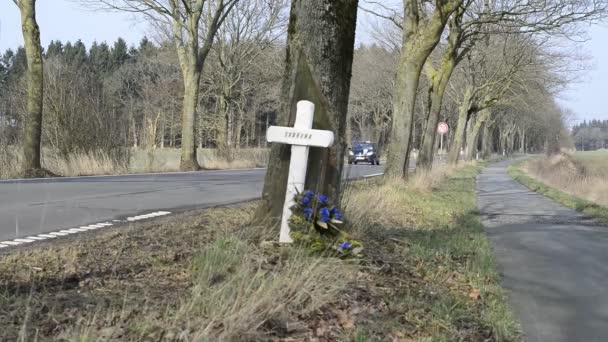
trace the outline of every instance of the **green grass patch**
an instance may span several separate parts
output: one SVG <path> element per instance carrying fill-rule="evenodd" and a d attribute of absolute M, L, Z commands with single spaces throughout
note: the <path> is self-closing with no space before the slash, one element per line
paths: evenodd
<path fill-rule="evenodd" d="M 409 214 L 404 216 L 392 211 L 384 217 L 367 220 L 360 233 L 369 237 L 368 245 L 386 259 L 393 273 L 400 275 L 396 279 L 389 276 L 382 284 L 391 289 L 383 295 L 390 314 L 381 316 L 360 328 L 356 340 L 374 340 L 389 333 L 394 337 L 428 341 L 480 340 L 509 341 L 521 340 L 520 327 L 510 310 L 502 288 L 490 244 L 480 221 L 476 205 L 475 178 L 484 165 L 472 165 L 456 171 L 429 192 L 408 191 L 408 184 L 400 185 L 390 182 L 381 186 L 377 192 L 381 196 L 367 195 L 359 199 L 358 203 L 373 203 L 382 208 L 400 207 Z"/>
<path fill-rule="evenodd" d="M 514 179 L 531 190 L 541 194 L 565 206 L 599 219 L 603 222 L 608 223 L 608 208 L 564 192 L 556 188 L 547 185 L 541 181 L 534 178 L 522 170 L 522 164 L 526 161 L 522 161 L 509 166 L 508 170 L 508 174 Z"/>

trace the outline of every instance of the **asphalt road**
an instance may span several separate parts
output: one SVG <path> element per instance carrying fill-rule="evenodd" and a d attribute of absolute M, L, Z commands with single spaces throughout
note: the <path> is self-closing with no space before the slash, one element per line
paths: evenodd
<path fill-rule="evenodd" d="M 265 170 L 261 169 L 247 170 L 207 171 L 200 172 L 94 177 L 63 178 L 15 181 L 0 181 L 0 241 L 24 237 L 106 221 L 117 219 L 158 210 L 172 211 L 193 208 L 202 208 L 254 199 L 261 195 Z M 355 178 L 384 172 L 381 166 L 357 165 L 345 167 L 345 176 Z"/>
<path fill-rule="evenodd" d="M 488 167 L 478 178 L 478 205 L 493 246 L 505 288 L 508 290 L 512 306 L 521 321 L 526 340 L 534 342 L 585 341 L 608 341 L 608 228 L 573 210 L 564 207 L 542 196 L 532 192 L 509 177 L 505 168 L 514 161 L 503 161 Z"/>

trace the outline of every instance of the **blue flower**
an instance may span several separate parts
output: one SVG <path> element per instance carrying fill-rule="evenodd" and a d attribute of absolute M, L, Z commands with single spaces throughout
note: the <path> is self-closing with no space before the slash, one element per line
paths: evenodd
<path fill-rule="evenodd" d="M 329 222 L 330 218 L 330 212 L 327 208 L 323 208 L 319 210 L 319 214 L 321 215 L 320 221 L 324 222 L 325 223 Z"/>
<path fill-rule="evenodd" d="M 337 207 L 333 207 L 335 208 L 332 208 L 331 213 L 334 219 L 341 221 L 343 217 L 342 213 L 341 213 Z"/>
<path fill-rule="evenodd" d="M 303 205 L 308 207 L 311 203 L 311 201 L 309 197 L 304 197 L 302 198 L 300 203 Z"/>
<path fill-rule="evenodd" d="M 311 219 L 312 215 L 313 215 L 313 211 L 312 208 L 305 208 L 304 211 L 304 215 L 306 218 L 307 219 Z"/>
<path fill-rule="evenodd" d="M 329 201 L 328 197 L 327 197 L 323 195 L 319 195 L 318 198 L 319 202 L 323 205 L 327 205 Z"/>
<path fill-rule="evenodd" d="M 308 192 L 305 192 L 305 196 L 308 197 L 312 197 L 314 196 L 314 192 L 310 191 L 306 191 Z"/>
<path fill-rule="evenodd" d="M 352 243 L 347 241 L 339 245 L 339 249 L 342 251 L 350 249 L 352 247 Z"/>

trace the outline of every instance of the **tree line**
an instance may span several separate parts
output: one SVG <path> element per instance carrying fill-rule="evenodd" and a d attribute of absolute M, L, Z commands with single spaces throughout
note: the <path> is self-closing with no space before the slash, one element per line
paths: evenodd
<path fill-rule="evenodd" d="M 606 148 L 608 148 L 608 120 L 598 120 L 594 119 L 587 122 L 586 120 L 573 126 L 571 132 L 573 141 L 577 150 L 582 151 L 588 151 Z"/>
<path fill-rule="evenodd" d="M 35 0 L 14 0 L 21 10 L 25 47 L 25 72 L 20 78 L 10 71 L 3 79 L 3 113 L 13 132 L 8 136 L 24 145 L 24 170 L 40 170 L 40 143 L 68 152 L 75 149 L 100 148 L 111 150 L 129 146 L 152 148 L 168 146 L 181 148 L 181 169 L 197 170 L 196 146 L 211 146 L 227 152 L 244 145 L 262 145 L 265 128 L 272 124 L 293 125 L 297 100 L 308 100 L 316 103 L 315 128 L 334 131 L 337 143 L 328 150 L 312 149 L 307 182 L 313 190 L 338 198 L 346 148 L 353 139 L 374 140 L 387 148 L 386 176 L 407 178 L 411 151 L 418 150 L 418 169 L 422 172 L 432 168 L 438 145 L 437 122 L 446 121 L 451 127 L 447 140 L 449 162 L 517 151 L 557 151 L 570 140 L 564 122 L 567 112 L 556 103 L 555 96 L 571 78 L 569 64 L 572 56 L 559 49 L 560 39 L 581 36 L 580 23 L 594 23 L 604 16 L 606 3 L 594 0 L 502 1 L 466 0 L 411 0 L 382 2 L 349 0 L 81 0 L 92 8 L 137 12 L 147 19 L 157 34 L 156 44 L 130 49 L 102 44 L 75 53 L 58 43 L 43 54 L 34 13 Z M 289 147 L 272 146 L 264 190 L 262 212 L 280 215 L 288 170 Z M 380 18 L 374 32 L 375 44 L 355 47 L 356 16 L 364 12 Z M 82 68 L 64 55 L 82 62 Z"/>

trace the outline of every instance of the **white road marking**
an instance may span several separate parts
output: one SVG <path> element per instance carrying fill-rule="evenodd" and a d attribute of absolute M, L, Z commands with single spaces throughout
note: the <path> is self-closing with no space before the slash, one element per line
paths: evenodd
<path fill-rule="evenodd" d="M 1 242 L 0 243 L 0 244 L 11 245 L 11 246 L 23 244 L 21 242 L 9 241 L 3 241 Z"/>
<path fill-rule="evenodd" d="M 383 173 L 377 173 L 375 174 L 364 175 L 363 178 L 368 178 L 380 176 L 385 174 Z"/>
<path fill-rule="evenodd" d="M 113 223 L 107 222 L 103 222 L 101 223 L 93 224 L 86 226 L 82 226 L 78 228 L 71 228 L 48 233 L 24 238 L 19 238 L 11 240 L 0 242 L 0 248 L 7 248 L 7 247 L 20 245 L 25 243 L 29 243 L 68 235 L 106 227 L 113 226 Z M 127 221 L 113 220 L 113 222 L 119 222 L 136 221 L 171 214 L 171 212 L 165 211 L 159 211 L 127 218 Z"/>
<path fill-rule="evenodd" d="M 33 242 L 36 240 L 28 239 L 21 238 L 17 239 L 12 240 L 16 242 L 29 243 Z"/>
<path fill-rule="evenodd" d="M 43 240 L 48 239 L 44 237 L 34 236 L 28 236 L 30 237 L 26 237 L 26 239 L 37 240 Z"/>

